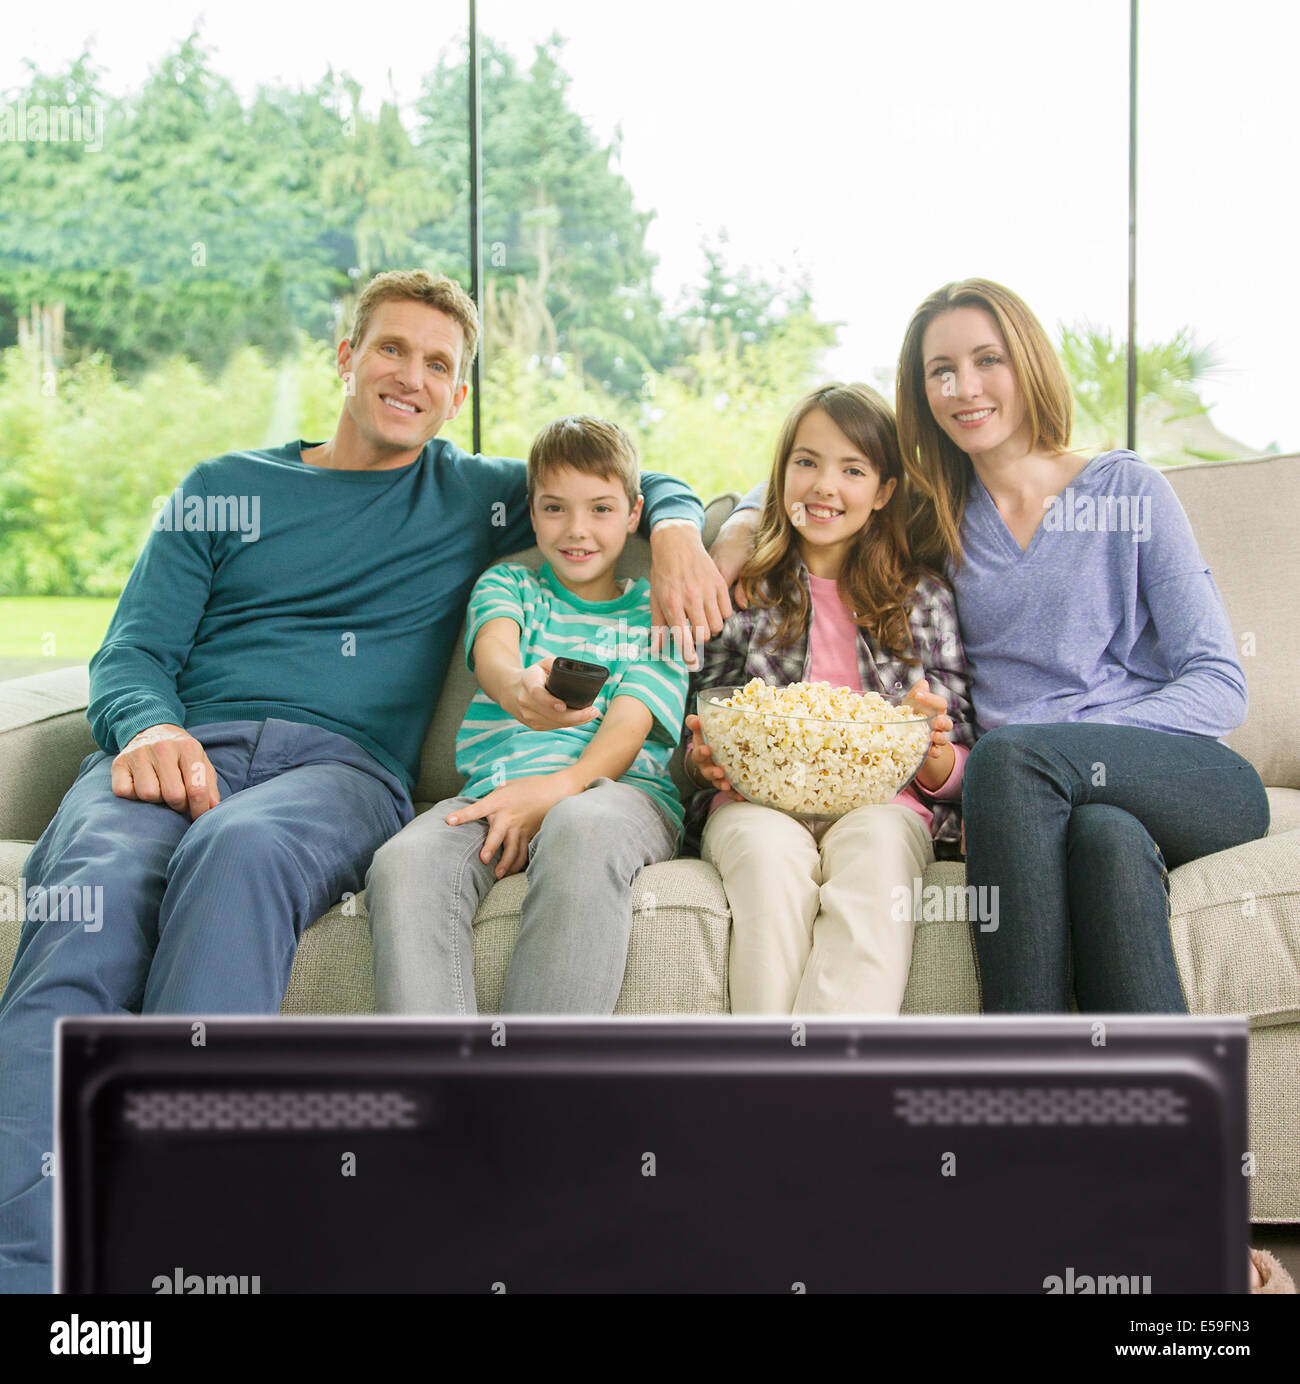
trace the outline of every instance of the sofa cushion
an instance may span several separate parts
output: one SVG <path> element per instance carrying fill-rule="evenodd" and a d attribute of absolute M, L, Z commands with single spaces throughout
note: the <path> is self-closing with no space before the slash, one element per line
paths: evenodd
<path fill-rule="evenodd" d="M 964 865 L 955 861 L 942 861 L 928 867 L 923 877 L 921 907 L 916 913 L 911 967 L 902 1005 L 903 1014 L 974 1014 L 979 1012 L 978 992 L 966 904 Z"/>
<path fill-rule="evenodd" d="M 0 844 L 0 976 L 7 982 L 16 952 L 21 929 L 20 885 L 24 863 L 31 849 L 30 842 L 3 840 Z M 0 994 L 4 990 L 0 984 Z"/>
<path fill-rule="evenodd" d="M 1269 835 L 1277 835 L 1300 829 L 1300 790 L 1294 789 L 1268 787 L 1266 791 L 1270 809 L 1270 820 Z"/>
<path fill-rule="evenodd" d="M 1251 1220 L 1258 1222 L 1300 1222 L 1300 1139 L 1295 1138 L 1300 1126 L 1300 1062 L 1300 1023 L 1252 1021 L 1249 1039 L 1248 1090 L 1251 1149 L 1257 1161 L 1250 1189 Z"/>
<path fill-rule="evenodd" d="M 1185 864 L 1169 876 L 1174 951 L 1192 1014 L 1243 1014 L 1280 1021 L 1300 1017 L 1300 830 L 1276 834 Z"/>
<path fill-rule="evenodd" d="M 369 924 L 363 894 L 334 906 L 302 934 L 281 1008 L 282 1014 L 374 1014 L 376 1005 Z"/>

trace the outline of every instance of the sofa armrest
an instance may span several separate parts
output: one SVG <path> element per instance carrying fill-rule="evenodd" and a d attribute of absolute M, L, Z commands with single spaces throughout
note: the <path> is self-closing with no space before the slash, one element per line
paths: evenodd
<path fill-rule="evenodd" d="M 74 666 L 0 683 L 0 840 L 34 841 L 42 834 L 76 777 L 81 761 L 96 748 L 85 713 L 88 703 L 88 667 Z"/>

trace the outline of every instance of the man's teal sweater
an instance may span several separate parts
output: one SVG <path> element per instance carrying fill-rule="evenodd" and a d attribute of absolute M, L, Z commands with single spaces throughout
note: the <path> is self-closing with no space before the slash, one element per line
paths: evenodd
<path fill-rule="evenodd" d="M 350 738 L 414 789 L 422 744 L 476 577 L 492 562 L 535 542 L 526 503 L 526 467 L 521 460 L 470 455 L 443 439 L 433 439 L 411 466 L 383 471 L 333 470 L 303 463 L 301 440 L 278 448 L 230 453 L 195 466 L 162 510 L 129 578 L 101 647 L 90 663 L 90 724 L 100 748 L 115 754 L 141 729 L 165 722 L 191 727 L 218 721 L 277 718 L 320 726 Z M 660 519 L 684 517 L 703 524 L 703 508 L 689 487 L 671 476 L 643 472 L 643 532 Z"/>

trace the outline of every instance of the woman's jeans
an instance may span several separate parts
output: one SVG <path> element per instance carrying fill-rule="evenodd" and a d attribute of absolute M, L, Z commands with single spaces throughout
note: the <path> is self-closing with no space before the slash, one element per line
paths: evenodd
<path fill-rule="evenodd" d="M 1259 838 L 1268 832 L 1269 810 L 1265 789 L 1252 765 L 1214 738 L 1094 723 L 1006 725 L 979 738 L 964 770 L 963 793 L 968 885 L 976 887 L 980 916 L 997 922 L 971 924 L 976 966 L 984 1012 L 1066 1012 L 1074 995 L 1080 1013 L 1187 1013 L 1171 942 L 1167 871 L 1187 862 Z"/>

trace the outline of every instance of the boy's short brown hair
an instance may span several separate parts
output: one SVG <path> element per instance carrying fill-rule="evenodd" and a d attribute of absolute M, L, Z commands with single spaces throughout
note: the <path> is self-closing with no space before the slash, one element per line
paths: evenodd
<path fill-rule="evenodd" d="M 457 389 L 467 382 L 479 339 L 479 320 L 474 302 L 458 283 L 444 275 L 437 275 L 418 269 L 382 272 L 371 278 L 358 298 L 349 342 L 354 351 L 364 337 L 375 308 L 384 302 L 397 300 L 416 301 L 441 311 L 458 323 L 463 332 L 463 346 L 456 384 Z"/>
<path fill-rule="evenodd" d="M 631 511 L 639 497 L 639 464 L 636 446 L 628 434 L 616 423 L 588 415 L 570 415 L 555 420 L 540 431 L 532 444 L 527 465 L 527 486 L 528 502 L 531 509 L 542 476 L 559 467 L 568 466 L 584 474 L 617 480 L 623 487 Z"/>

